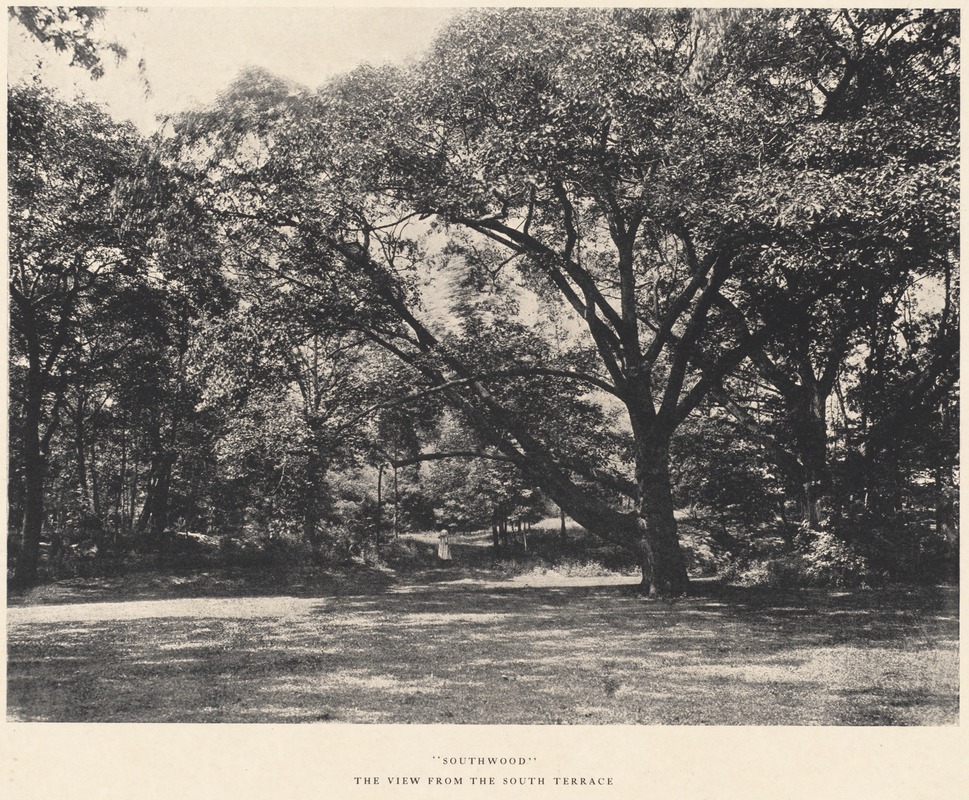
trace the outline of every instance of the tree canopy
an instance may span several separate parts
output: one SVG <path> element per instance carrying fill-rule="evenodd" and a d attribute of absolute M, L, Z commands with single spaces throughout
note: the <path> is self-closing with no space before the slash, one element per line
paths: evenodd
<path fill-rule="evenodd" d="M 235 504 L 270 515 L 291 514 L 313 543 L 340 503 L 326 476 L 377 469 L 377 536 L 385 465 L 392 469 L 397 513 L 399 472 L 433 461 L 425 485 L 438 487 L 422 513 L 479 519 L 466 508 L 478 501 L 498 517 L 547 497 L 596 535 L 636 554 L 651 595 L 680 596 L 689 585 L 675 508 L 749 496 L 743 521 L 796 518 L 814 538 L 862 509 L 873 518 L 886 484 L 916 486 L 915 473 L 930 466 L 940 497 L 955 468 L 950 407 L 957 374 L 958 14 L 946 10 L 849 10 L 487 9 L 458 15 L 421 60 L 404 68 L 363 66 L 313 91 L 252 68 L 208 107 L 182 116 L 166 134 L 136 147 L 123 219 L 88 201 L 91 184 L 36 183 L 21 165 L 12 182 L 16 277 L 46 255 L 58 203 L 76 203 L 88 247 L 125 249 L 131 274 L 161 274 L 185 301 L 171 362 L 186 410 L 150 424 L 151 486 L 172 481 L 176 422 L 198 414 L 197 456 L 180 455 L 181 469 L 206 464 L 212 487 L 236 485 Z M 31 127 L 57 125 L 54 101 L 31 118 L 28 94 L 17 88 L 11 117 L 12 147 L 37 158 L 45 145 Z M 688 445 L 686 436 L 722 452 L 733 470 L 770 488 L 755 498 L 728 479 L 709 485 L 718 463 Z M 882 431 L 896 430 L 903 416 L 932 445 L 904 467 Z M 473 457 L 482 463 L 468 469 L 464 498 L 443 463 Z M 65 171 L 113 151 L 55 153 Z M 87 129 L 69 147 L 90 146 Z M 150 508 L 131 488 L 129 504 Z M 27 230 L 41 208 L 45 224 Z"/>

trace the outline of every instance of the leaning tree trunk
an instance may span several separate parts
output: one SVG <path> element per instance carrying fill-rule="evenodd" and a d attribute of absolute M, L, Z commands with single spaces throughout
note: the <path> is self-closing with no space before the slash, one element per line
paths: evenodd
<path fill-rule="evenodd" d="M 687 593 L 689 586 L 686 564 L 678 539 L 670 481 L 668 440 L 657 441 L 644 437 L 638 449 L 637 466 L 638 505 L 635 513 L 623 513 L 585 492 L 563 474 L 546 463 L 532 473 L 525 472 L 569 517 L 595 535 L 626 548 L 640 557 L 643 575 L 642 590 L 651 597 L 680 597 Z"/>

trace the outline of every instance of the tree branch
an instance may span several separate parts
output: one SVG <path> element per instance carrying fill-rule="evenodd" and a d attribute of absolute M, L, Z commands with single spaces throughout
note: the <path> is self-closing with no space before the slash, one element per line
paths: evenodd
<path fill-rule="evenodd" d="M 452 459 L 483 459 L 515 464 L 519 461 L 508 456 L 480 451 L 450 451 L 446 452 L 423 453 L 402 459 L 391 458 L 388 454 L 382 453 L 387 462 L 397 469 L 419 463 Z"/>

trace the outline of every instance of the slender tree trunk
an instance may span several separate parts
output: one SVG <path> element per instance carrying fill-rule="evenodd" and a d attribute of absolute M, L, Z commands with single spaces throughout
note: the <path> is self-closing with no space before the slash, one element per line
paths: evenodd
<path fill-rule="evenodd" d="M 74 439 L 76 463 L 78 476 L 78 484 L 83 504 L 87 512 L 94 513 L 88 471 L 87 456 L 86 452 L 87 446 L 83 423 L 84 411 L 84 400 L 78 399 L 77 406 L 74 416 Z"/>
<path fill-rule="evenodd" d="M 793 442 L 794 450 L 802 469 L 797 479 L 799 489 L 798 504 L 801 519 L 810 529 L 815 530 L 821 525 L 821 500 L 829 489 L 830 479 L 828 469 L 827 436 L 827 423 L 825 411 L 826 398 L 821 396 L 816 385 L 808 385 L 794 398 L 787 398 L 793 407 L 789 417 L 793 432 Z"/>
<path fill-rule="evenodd" d="M 10 473 L 8 479 L 8 529 L 21 531 L 23 526 L 24 502 L 24 490 L 22 468 L 22 464 L 16 464 L 11 460 L 8 461 Z"/>
<path fill-rule="evenodd" d="M 148 530 L 152 516 L 158 479 L 159 461 L 157 456 L 154 452 L 149 461 L 144 483 L 144 492 L 145 498 L 134 527 L 140 535 Z"/>
<path fill-rule="evenodd" d="M 22 529 L 22 542 L 15 569 L 14 584 L 19 587 L 28 587 L 36 582 L 40 551 L 40 541 L 43 524 L 44 512 L 43 492 L 44 474 L 43 458 L 37 453 L 24 452 L 24 509 Z"/>
<path fill-rule="evenodd" d="M 118 492 L 116 500 L 117 524 L 120 528 L 125 518 L 125 505 L 124 498 L 127 479 L 127 427 L 123 426 L 121 433 L 119 477 L 118 486 Z"/>
<path fill-rule="evenodd" d="M 399 536 L 399 495 L 398 470 L 396 466 L 393 469 L 393 536 L 396 540 Z"/>
<path fill-rule="evenodd" d="M 150 528 L 152 535 L 159 540 L 166 535 L 169 524 L 169 508 L 172 465 L 170 457 L 166 455 L 160 458 L 160 466 L 156 483 L 151 513 L 151 524 Z"/>
<path fill-rule="evenodd" d="M 102 514 L 100 488 L 97 469 L 98 469 L 96 446 L 93 440 L 90 445 L 89 474 L 89 478 L 91 489 L 91 496 L 92 510 L 96 517 L 101 518 Z"/>
<path fill-rule="evenodd" d="M 936 454 L 933 467 L 936 493 L 936 533 L 951 545 L 957 540 L 957 517 L 955 511 L 955 503 L 958 498 L 958 489 L 954 484 L 954 449 L 948 445 L 952 436 L 953 415 L 950 410 L 949 404 L 945 403 L 942 408 L 941 419 L 940 447 Z"/>
<path fill-rule="evenodd" d="M 901 510 L 902 500 L 900 483 L 899 456 L 895 439 L 891 428 L 882 424 L 870 427 L 864 446 L 864 480 L 867 510 L 875 517 L 889 518 Z"/>
<path fill-rule="evenodd" d="M 382 525 L 382 506 L 383 502 L 382 493 L 382 485 L 384 469 L 384 464 L 380 464 L 378 470 L 377 495 L 376 520 L 375 533 L 375 546 L 379 548 L 380 540 L 380 533 Z"/>
<path fill-rule="evenodd" d="M 321 478 L 323 472 L 318 457 L 314 454 L 310 454 L 307 465 L 305 493 L 301 499 L 302 513 L 303 519 L 302 524 L 304 541 L 311 546 L 315 555 L 319 555 L 321 545 L 318 528 L 321 514 L 319 501 Z"/>
<path fill-rule="evenodd" d="M 318 508 L 316 502 L 308 502 L 304 508 L 303 517 L 303 539 L 313 548 L 314 553 L 318 551 L 320 543 L 318 534 L 319 514 Z"/>
<path fill-rule="evenodd" d="M 129 504 L 127 510 L 126 530 L 130 533 L 135 530 L 135 518 L 138 492 L 139 488 L 139 464 L 137 458 L 132 465 L 131 483 L 129 491 Z"/>
<path fill-rule="evenodd" d="M 149 441 L 151 445 L 148 475 L 145 484 L 145 500 L 136 527 L 139 532 L 147 532 L 157 543 L 164 535 L 168 526 L 168 511 L 172 458 L 163 446 L 160 423 L 156 421 L 152 424 Z"/>
<path fill-rule="evenodd" d="M 41 373 L 40 356 L 30 337 L 28 341 L 28 368 L 26 377 L 23 440 L 23 483 L 24 487 L 22 537 L 13 580 L 15 586 L 23 588 L 33 585 L 36 581 L 40 555 L 40 542 L 44 517 L 44 484 L 46 465 L 41 444 L 41 420 L 43 397 L 43 379 Z"/>

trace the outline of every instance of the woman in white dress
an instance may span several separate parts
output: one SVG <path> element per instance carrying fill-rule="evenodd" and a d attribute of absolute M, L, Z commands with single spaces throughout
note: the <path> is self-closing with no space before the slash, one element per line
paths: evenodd
<path fill-rule="evenodd" d="M 438 553 L 439 559 L 444 561 L 451 560 L 451 554 L 449 538 L 449 529 L 446 527 L 441 530 L 439 536 Z"/>

